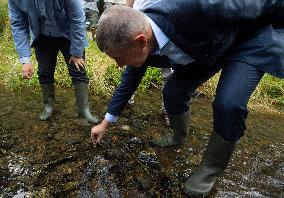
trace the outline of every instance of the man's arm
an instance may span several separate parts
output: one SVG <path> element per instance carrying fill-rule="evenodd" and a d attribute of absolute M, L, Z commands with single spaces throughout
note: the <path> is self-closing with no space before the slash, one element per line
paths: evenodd
<path fill-rule="evenodd" d="M 131 66 L 127 66 L 124 71 L 122 75 L 122 79 L 121 82 L 115 91 L 109 104 L 108 109 L 108 113 L 115 116 L 120 116 L 123 110 L 123 109 L 127 102 L 131 97 L 139 85 L 141 81 L 141 80 L 145 73 L 148 67 L 144 65 L 138 68 L 135 68 Z"/>
<path fill-rule="evenodd" d="M 79 0 L 67 0 L 65 4 L 67 14 L 70 20 L 70 37 L 71 43 L 70 50 L 70 54 L 76 57 L 83 57 L 83 53 L 84 49 L 87 45 L 86 34 L 86 21 L 84 12 Z"/>
<path fill-rule="evenodd" d="M 18 54 L 23 61 L 25 62 L 29 62 L 29 58 L 31 55 L 30 36 L 29 27 L 28 16 L 25 12 L 18 8 L 12 0 L 8 0 L 8 8 L 9 16 L 11 23 L 12 32 L 16 49 Z"/>
<path fill-rule="evenodd" d="M 28 79 L 32 78 L 33 74 L 34 71 L 33 66 L 30 61 L 31 51 L 30 41 L 29 22 L 27 13 L 18 8 L 12 0 L 8 0 L 8 8 L 9 16 L 11 23 L 12 32 L 16 49 L 18 54 L 20 58 L 21 63 L 23 64 L 22 69 L 22 74 L 23 78 Z"/>
<path fill-rule="evenodd" d="M 105 118 L 102 122 L 101 124 L 94 126 L 91 130 L 91 138 L 94 144 L 99 143 L 107 131 L 109 124 L 114 121 L 109 119 L 112 115 L 116 121 L 116 119 L 119 115 L 120 116 L 123 110 L 123 109 L 127 102 L 131 97 L 139 85 L 147 69 L 147 65 L 143 65 L 142 67 L 136 68 L 129 66 L 127 66 L 123 73 L 122 78 L 122 80 L 118 87 L 114 93 L 109 104 L 107 113 Z"/>
<path fill-rule="evenodd" d="M 66 6 L 67 14 L 70 20 L 70 41 L 71 39 L 70 54 L 72 55 L 70 58 L 69 63 L 70 65 L 72 61 L 78 70 L 80 70 L 80 68 L 84 68 L 85 62 L 83 58 L 84 49 L 87 45 L 86 34 L 86 20 L 84 11 L 80 3 L 80 1 L 74 0 L 68 0 L 70 1 L 66 1 L 65 6 Z"/>

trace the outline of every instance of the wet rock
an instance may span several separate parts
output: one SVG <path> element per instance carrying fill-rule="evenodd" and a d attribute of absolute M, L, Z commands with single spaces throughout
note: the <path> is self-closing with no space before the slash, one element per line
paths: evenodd
<path fill-rule="evenodd" d="M 75 125 L 83 127 L 89 127 L 93 125 L 90 123 L 85 119 L 81 118 L 81 120 L 79 117 L 78 119 L 74 119 L 73 121 Z"/>
<path fill-rule="evenodd" d="M 85 170 L 83 178 L 79 185 L 80 191 L 80 197 L 108 197 L 119 198 L 123 197 L 121 193 L 113 179 L 111 170 L 110 169 L 114 166 L 108 159 L 107 161 L 104 157 L 97 155 L 99 156 L 96 156 L 90 161 Z M 91 181 L 97 185 L 92 185 L 92 189 L 91 187 L 90 189 Z"/>
<path fill-rule="evenodd" d="M 138 160 L 147 166 L 154 168 L 160 168 L 161 166 L 161 165 L 157 157 L 155 152 L 149 151 L 141 151 L 138 155 Z"/>
<path fill-rule="evenodd" d="M 130 131 L 131 129 L 129 125 L 123 125 L 122 124 L 121 129 L 126 131 Z"/>
<path fill-rule="evenodd" d="M 127 142 L 128 147 L 132 149 L 134 149 L 138 147 L 143 147 L 145 145 L 145 141 L 144 141 L 137 137 L 134 137 L 130 138 Z"/>
<path fill-rule="evenodd" d="M 96 197 L 107 198 L 108 196 L 108 195 L 105 189 L 101 188 L 98 188 L 94 193 L 94 197 Z"/>
<path fill-rule="evenodd" d="M 80 188 L 79 196 L 77 197 L 84 198 L 93 198 L 94 196 L 94 195 L 89 188 L 83 186 L 83 187 Z"/>
<path fill-rule="evenodd" d="M 75 146 L 73 145 L 80 145 L 81 143 L 81 141 L 77 139 L 69 139 L 68 141 L 67 139 L 67 144 Z"/>
<path fill-rule="evenodd" d="M 25 198 L 29 198 L 40 197 L 51 197 L 51 195 L 49 191 L 45 186 L 44 188 L 36 190 L 34 188 L 31 193 L 30 191 L 25 194 Z"/>
<path fill-rule="evenodd" d="M 109 193 L 110 197 L 117 198 L 123 198 L 122 193 L 121 194 L 118 188 L 115 183 L 111 183 Z"/>

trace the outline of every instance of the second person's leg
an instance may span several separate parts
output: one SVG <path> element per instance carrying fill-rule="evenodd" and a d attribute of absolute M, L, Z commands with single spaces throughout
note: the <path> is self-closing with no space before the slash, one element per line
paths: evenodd
<path fill-rule="evenodd" d="M 57 57 L 59 50 L 55 44 L 54 45 L 54 41 L 51 37 L 43 36 L 45 35 L 40 35 L 38 39 L 34 44 L 35 53 L 38 64 L 38 77 L 42 92 L 44 106 L 44 110 L 43 111 L 40 115 L 40 119 L 43 120 L 47 120 L 52 116 L 54 109 L 55 92 L 54 81 L 54 74 L 56 65 Z"/>
<path fill-rule="evenodd" d="M 69 74 L 71 77 L 75 92 L 76 100 L 76 102 L 78 109 L 79 116 L 85 118 L 88 122 L 96 124 L 99 122 L 98 118 L 90 113 L 88 98 L 88 84 L 89 80 L 87 76 L 85 68 L 80 68 L 79 72 L 73 62 L 72 61 L 69 65 L 69 60 L 71 56 L 70 51 L 70 41 L 64 38 L 60 38 L 60 49 L 63 54 L 66 63 L 68 67 Z"/>

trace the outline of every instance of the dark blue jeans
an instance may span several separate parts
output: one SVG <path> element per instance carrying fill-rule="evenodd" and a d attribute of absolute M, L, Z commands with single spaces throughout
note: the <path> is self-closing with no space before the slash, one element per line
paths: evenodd
<path fill-rule="evenodd" d="M 248 101 L 251 95 L 262 78 L 264 74 L 264 72 L 252 66 L 245 63 L 230 61 L 222 64 L 222 68 L 217 66 L 209 69 L 203 66 L 194 64 L 191 65 L 187 68 L 176 69 L 173 74 L 164 87 L 163 94 L 165 106 L 168 113 L 177 115 L 188 111 L 188 103 L 191 93 L 199 86 L 206 81 L 221 69 L 221 75 L 219 80 L 213 105 L 213 115 L 214 121 L 213 125 L 214 131 L 222 137 L 226 142 L 236 142 L 242 137 L 246 128 L 246 120 L 248 112 L 247 107 Z"/>
<path fill-rule="evenodd" d="M 68 39 L 61 37 L 51 37 L 40 35 L 38 39 L 34 42 L 33 46 L 35 50 L 36 57 L 38 64 L 38 75 L 40 84 L 50 84 L 54 83 L 54 75 L 58 54 L 60 50 L 64 57 L 66 63 L 68 67 L 68 71 L 71 78 L 73 84 L 88 83 L 89 80 L 86 74 L 85 68 L 78 71 L 73 63 L 69 64 L 69 60 L 71 56 L 70 51 L 70 47 L 71 43 Z"/>

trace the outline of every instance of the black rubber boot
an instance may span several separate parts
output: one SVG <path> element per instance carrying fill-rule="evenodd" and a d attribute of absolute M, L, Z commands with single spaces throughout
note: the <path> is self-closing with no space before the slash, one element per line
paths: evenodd
<path fill-rule="evenodd" d="M 180 145 L 184 143 L 188 134 L 190 125 L 190 109 L 189 111 L 179 115 L 174 115 L 168 114 L 169 122 L 170 122 L 170 126 L 172 130 L 172 133 L 170 133 L 159 138 L 155 138 L 150 141 L 150 144 L 153 146 L 164 147 L 176 145 Z"/>
<path fill-rule="evenodd" d="M 40 115 L 40 120 L 46 121 L 47 120 L 52 116 L 54 108 L 54 107 L 55 89 L 54 84 L 41 84 L 42 93 L 44 106 L 44 110 Z"/>
<path fill-rule="evenodd" d="M 235 147 L 235 143 L 229 143 L 224 141 L 220 136 L 213 132 L 211 136 L 205 152 L 202 159 L 201 163 L 198 169 L 189 177 L 185 183 L 184 188 L 185 193 L 190 197 L 201 197 L 209 193 L 214 185 L 219 175 L 226 169 Z"/>
<path fill-rule="evenodd" d="M 83 117 L 89 122 L 94 124 L 98 124 L 99 122 L 98 118 L 94 116 L 90 113 L 88 99 L 88 85 L 86 84 L 74 84 L 74 88 L 76 97 L 76 103 L 78 107 L 78 110 L 79 116 Z"/>

